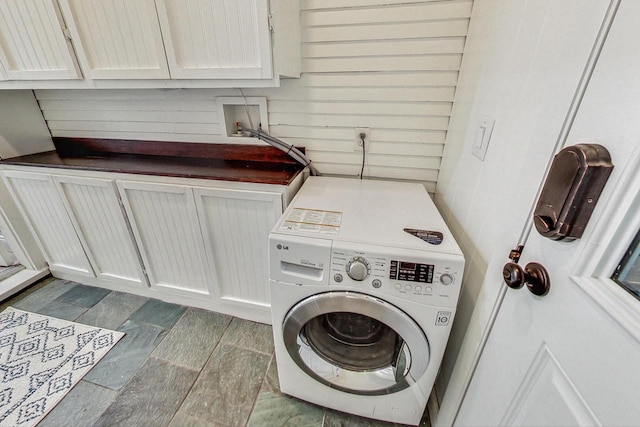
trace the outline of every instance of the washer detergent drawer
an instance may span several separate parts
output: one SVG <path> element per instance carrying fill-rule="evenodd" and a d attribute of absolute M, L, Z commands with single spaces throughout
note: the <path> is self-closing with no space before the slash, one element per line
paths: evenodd
<path fill-rule="evenodd" d="M 329 284 L 329 278 L 332 240 L 282 235 L 272 233 L 269 237 L 269 278 L 281 282 L 305 285 Z"/>

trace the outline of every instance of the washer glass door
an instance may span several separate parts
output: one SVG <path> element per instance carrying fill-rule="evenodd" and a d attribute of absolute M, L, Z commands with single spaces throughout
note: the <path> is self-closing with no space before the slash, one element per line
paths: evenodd
<path fill-rule="evenodd" d="M 283 326 L 284 342 L 290 356 L 303 371 L 320 382 L 333 388 L 354 394 L 371 395 L 392 393 L 408 387 L 424 374 L 428 365 L 429 355 L 428 341 L 420 327 L 406 314 L 393 305 L 372 296 L 353 292 L 329 292 L 308 297 L 292 308 L 285 318 Z"/>

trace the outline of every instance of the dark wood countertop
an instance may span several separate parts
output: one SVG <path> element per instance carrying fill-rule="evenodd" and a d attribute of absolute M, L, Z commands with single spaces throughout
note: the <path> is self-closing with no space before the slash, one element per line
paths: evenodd
<path fill-rule="evenodd" d="M 218 144 L 178 143 L 138 141 L 108 140 L 61 138 L 53 138 L 57 150 L 3 160 L 2 164 L 111 172 L 245 182 L 284 185 L 288 185 L 304 168 L 285 156 L 281 151 L 269 146 Z M 109 150 L 109 145 L 116 145 L 118 150 Z M 135 149 L 125 149 L 132 145 Z"/>

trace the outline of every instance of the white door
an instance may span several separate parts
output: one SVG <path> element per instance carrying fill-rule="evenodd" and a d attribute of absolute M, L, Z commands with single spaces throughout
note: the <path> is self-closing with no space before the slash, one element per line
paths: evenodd
<path fill-rule="evenodd" d="M 6 78 L 10 80 L 69 79 L 78 79 L 82 77 L 70 42 L 63 32 L 64 24 L 56 0 L 8 0 L 0 2 L 0 61 L 4 67 Z"/>
<path fill-rule="evenodd" d="M 62 195 L 62 200 L 69 214 L 70 218 L 85 249 L 97 277 L 109 281 L 138 287 L 147 286 L 140 260 L 122 210 L 117 194 L 114 181 L 94 178 L 63 176 L 54 176 L 53 179 Z"/>
<path fill-rule="evenodd" d="M 71 34 L 78 57 L 87 78 L 96 79 L 145 79 L 170 78 L 154 0 L 129 0 L 125 1 L 115 0 L 58 0 Z"/>
<path fill-rule="evenodd" d="M 270 306 L 268 279 L 264 279 L 268 277 L 268 235 L 282 213 L 282 197 L 280 193 L 272 192 L 200 188 L 195 188 L 194 193 L 209 265 L 215 267 L 219 282 L 218 296 L 225 300 Z"/>
<path fill-rule="evenodd" d="M 117 186 L 142 257 L 151 287 L 160 290 L 179 295 L 210 299 L 216 284 L 213 280 L 206 263 L 203 239 L 200 231 L 192 189 L 184 186 L 126 181 L 117 181 Z"/>
<path fill-rule="evenodd" d="M 271 41 L 268 18 L 268 0 L 156 0 L 158 15 L 171 75 L 175 79 L 199 79 L 203 78 L 226 79 L 266 79 L 272 77 Z"/>
<path fill-rule="evenodd" d="M 628 54 L 640 50 L 640 2 L 623 1 L 616 15 L 593 74 L 566 138 L 565 145 L 588 142 L 602 144 L 609 149 L 615 167 L 582 238 L 573 242 L 551 241 L 539 235 L 529 219 L 525 225 L 521 243 L 514 235 L 514 244 L 525 244 L 520 266 L 535 261 L 545 265 L 552 285 L 547 296 L 535 296 L 525 288 L 515 290 L 503 287 L 503 299 L 485 347 L 455 421 L 455 425 L 495 425 L 542 426 L 577 425 L 636 426 L 640 424 L 640 366 L 640 300 L 621 288 L 611 277 L 640 227 L 640 120 L 636 119 L 640 102 L 639 55 Z M 546 164 L 532 161 L 524 165 L 523 174 L 546 168 Z M 502 271 L 495 271 L 497 282 Z"/>
<path fill-rule="evenodd" d="M 53 274 L 58 271 L 65 273 L 90 277 L 95 277 L 92 268 L 78 236 L 50 175 L 17 171 L 4 171 L 3 175 L 8 188 L 27 221 L 32 232 L 36 237 Z"/>

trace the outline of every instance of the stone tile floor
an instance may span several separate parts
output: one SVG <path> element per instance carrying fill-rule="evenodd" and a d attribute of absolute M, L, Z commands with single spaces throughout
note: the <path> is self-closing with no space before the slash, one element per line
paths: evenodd
<path fill-rule="evenodd" d="M 157 300 L 93 287 L 48 277 L 0 304 L 0 311 L 9 306 L 81 323 L 126 332 L 125 336 L 92 371 L 87 374 L 43 420 L 39 425 L 43 427 L 74 426 L 160 426 L 183 427 L 212 426 L 313 426 L 324 427 L 393 426 L 391 424 L 345 414 L 313 405 L 281 394 L 279 390 L 272 335 L 270 326 L 203 310 L 167 303 Z M 425 415 L 421 425 L 429 425 Z"/>

